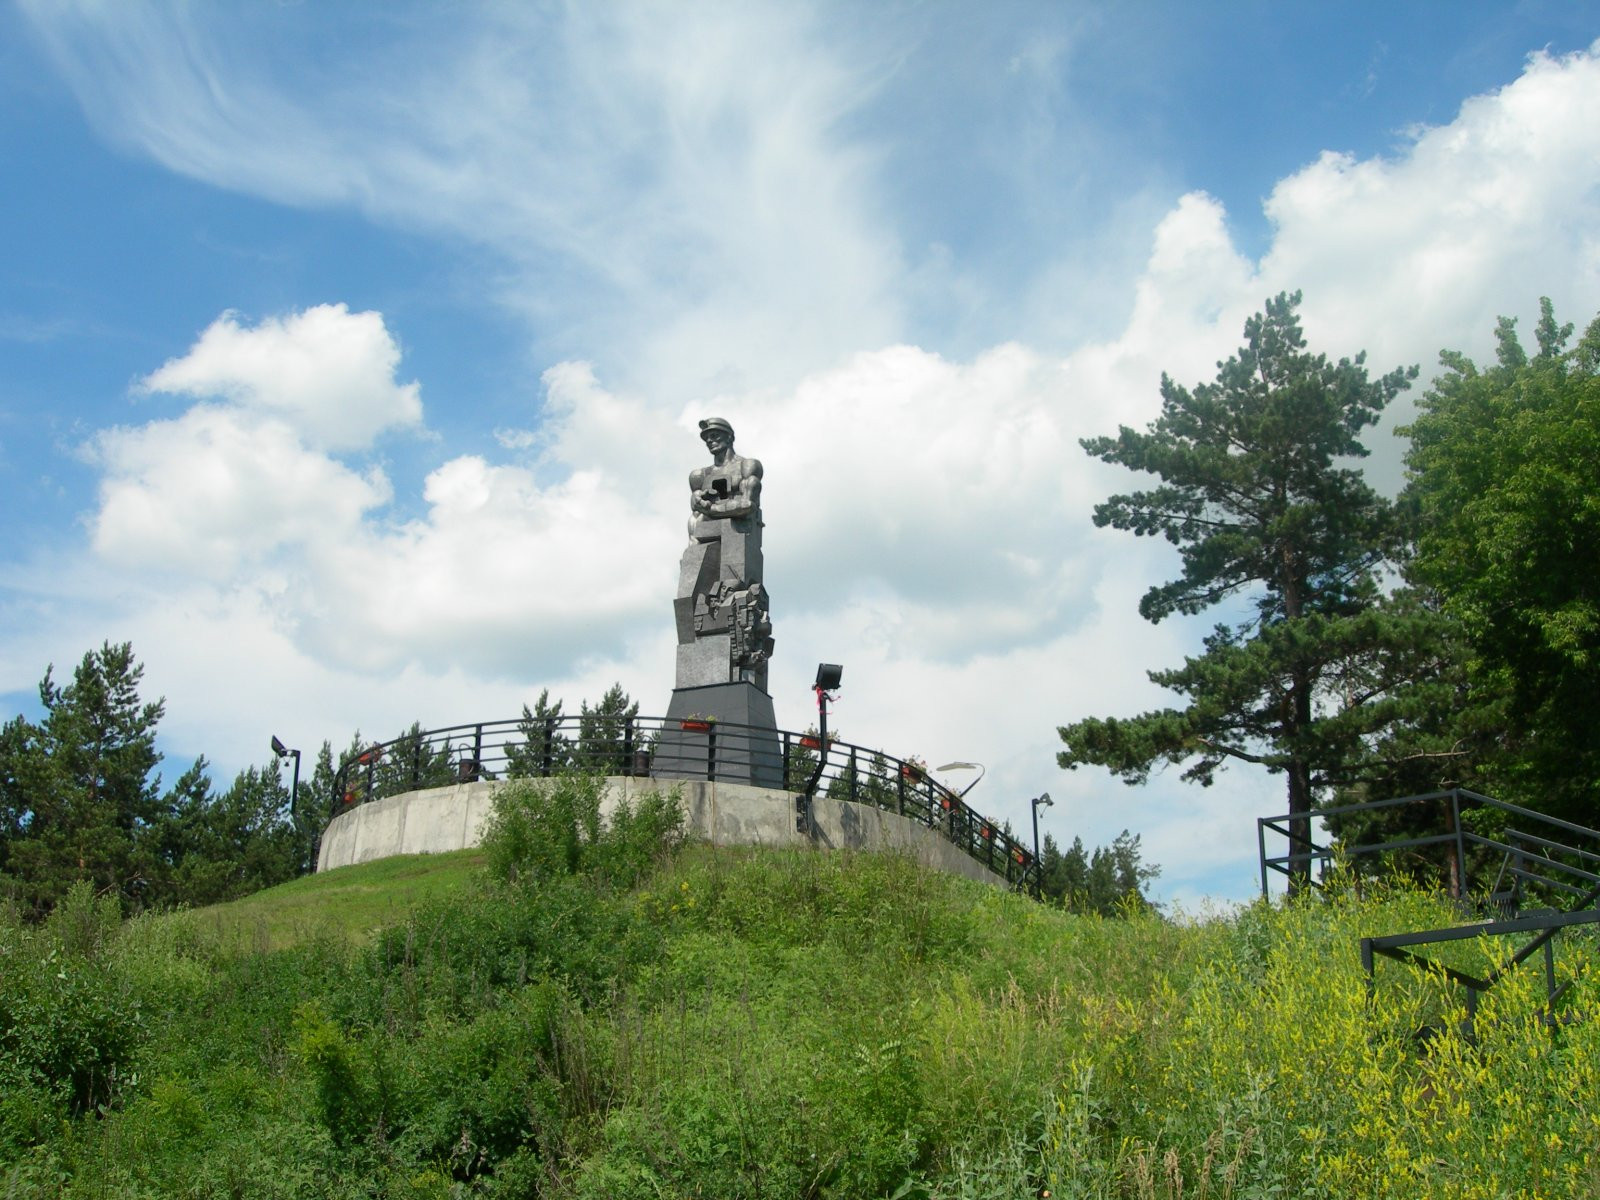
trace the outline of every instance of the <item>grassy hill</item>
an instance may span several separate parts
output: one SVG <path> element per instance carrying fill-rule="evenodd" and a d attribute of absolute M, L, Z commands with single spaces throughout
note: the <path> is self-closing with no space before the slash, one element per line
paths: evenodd
<path fill-rule="evenodd" d="M 163 918 L 183 924 L 191 935 L 215 945 L 263 951 L 282 949 L 321 935 L 358 941 L 406 918 L 414 908 L 458 892 L 481 873 L 485 857 L 481 850 L 470 849 L 440 854 L 403 855 L 320 874 L 309 875 L 237 900 Z"/>
<path fill-rule="evenodd" d="M 1540 1021 L 1538 979 L 1517 977 L 1485 1001 L 1472 1042 L 1456 1033 L 1459 998 L 1444 981 L 1390 964 L 1368 1003 L 1356 938 L 1441 919 L 1438 901 L 1403 892 L 1189 919 L 1076 917 L 888 855 L 664 847 L 670 828 L 642 819 L 580 837 L 584 819 L 546 812 L 476 855 L 389 861 L 304 880 L 218 910 L 127 922 L 83 892 L 39 930 L 0 920 L 0 1194 L 66 1196 L 1023 1197 L 1047 1187 L 1056 1197 L 1574 1196 L 1600 1193 L 1600 1039 L 1594 982 L 1581 978 L 1555 1032 Z M 1478 968 L 1492 948 L 1461 947 Z M 1441 1030 L 1423 1045 L 1412 1036 L 1424 1024 Z"/>

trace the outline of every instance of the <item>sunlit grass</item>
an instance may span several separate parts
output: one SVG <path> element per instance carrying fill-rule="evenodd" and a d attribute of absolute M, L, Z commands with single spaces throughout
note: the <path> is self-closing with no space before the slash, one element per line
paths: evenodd
<path fill-rule="evenodd" d="M 458 891 L 483 868 L 484 854 L 478 849 L 398 856 L 306 876 L 234 901 L 175 914 L 170 918 L 220 946 L 255 952 L 277 951 L 321 935 L 361 942 L 382 927 L 398 922 L 421 905 Z"/>

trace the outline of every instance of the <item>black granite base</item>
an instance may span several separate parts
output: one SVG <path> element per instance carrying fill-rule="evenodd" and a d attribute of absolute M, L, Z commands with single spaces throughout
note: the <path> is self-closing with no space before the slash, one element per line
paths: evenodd
<path fill-rule="evenodd" d="M 651 776 L 658 778 L 706 778 L 776 789 L 784 788 L 782 753 L 771 697 L 752 683 L 734 683 L 675 689 L 668 709 L 666 726 L 652 751 Z"/>

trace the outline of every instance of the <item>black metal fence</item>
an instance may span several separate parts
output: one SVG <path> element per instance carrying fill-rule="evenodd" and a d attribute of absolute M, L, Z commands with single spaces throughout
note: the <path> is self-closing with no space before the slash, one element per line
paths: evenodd
<path fill-rule="evenodd" d="M 956 792 L 935 780 L 921 763 L 830 738 L 825 748 L 816 735 L 721 722 L 587 714 L 529 721 L 503 720 L 410 732 L 348 756 L 338 768 L 332 816 L 366 802 L 409 791 L 508 777 L 545 777 L 571 771 L 608 775 L 750 782 L 752 761 L 759 759 L 785 790 L 802 793 L 822 763 L 816 794 L 891 811 L 929 827 L 1016 887 L 1033 888 L 1038 869 L 1033 854 L 997 822 L 973 810 Z"/>
<path fill-rule="evenodd" d="M 1386 958 L 1439 972 L 1466 990 L 1466 1029 L 1470 1035 L 1480 996 L 1535 955 L 1542 954 L 1547 1020 L 1557 1022 L 1557 1005 L 1573 981 L 1558 982 L 1554 947 L 1558 936 L 1600 926 L 1600 831 L 1463 789 L 1322 809 L 1305 818 L 1286 815 L 1258 820 L 1262 889 L 1265 896 L 1271 872 L 1302 875 L 1318 888 L 1336 860 L 1361 869 L 1378 863 L 1414 875 L 1420 869 L 1446 885 L 1462 916 L 1458 925 L 1360 938 L 1360 952 L 1370 994 L 1376 983 L 1376 959 Z M 1481 977 L 1424 956 L 1422 948 L 1465 940 L 1524 937 L 1533 936 Z M 1349 835 L 1339 843 L 1319 844 L 1309 832 L 1311 821 L 1326 817 Z M 1387 829 L 1415 832 L 1363 841 L 1362 831 Z M 1287 853 L 1268 855 L 1268 836 L 1287 840 Z"/>
<path fill-rule="evenodd" d="M 1338 860 L 1360 867 L 1381 861 L 1402 868 L 1406 862 L 1444 874 L 1448 889 L 1457 900 L 1480 895 L 1504 910 L 1517 906 L 1528 892 L 1544 900 L 1581 896 L 1600 883 L 1600 831 L 1463 789 L 1318 809 L 1305 819 L 1285 815 L 1257 819 L 1262 893 L 1266 895 L 1271 874 L 1306 873 L 1316 887 L 1316 869 L 1326 872 Z M 1317 841 L 1310 833 L 1296 837 L 1295 820 L 1312 823 L 1327 817 L 1356 833 L 1355 839 Z M 1361 827 L 1414 829 L 1414 834 L 1360 841 Z M 1268 854 L 1269 840 L 1281 837 L 1288 847 L 1283 854 Z"/>

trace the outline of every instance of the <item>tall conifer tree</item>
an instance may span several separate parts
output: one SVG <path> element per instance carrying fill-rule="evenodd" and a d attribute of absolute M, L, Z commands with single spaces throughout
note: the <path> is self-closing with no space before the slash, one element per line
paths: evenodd
<path fill-rule="evenodd" d="M 1187 704 L 1128 718 L 1086 719 L 1061 728 L 1060 766 L 1102 765 L 1131 783 L 1142 782 L 1156 763 L 1188 764 L 1183 778 L 1209 785 L 1217 768 L 1230 760 L 1258 764 L 1285 776 L 1296 851 L 1309 847 L 1309 815 L 1319 789 L 1339 780 L 1370 732 L 1352 706 L 1382 720 L 1381 697 L 1341 694 L 1340 681 L 1351 662 L 1373 653 L 1389 634 L 1378 614 L 1377 572 L 1395 548 L 1394 509 L 1346 462 L 1367 454 L 1359 435 L 1417 374 L 1415 366 L 1369 380 L 1363 354 L 1336 362 L 1308 351 L 1296 311 L 1301 295 L 1280 294 L 1244 324 L 1245 346 L 1220 366 L 1216 380 L 1190 390 L 1162 376 L 1162 413 L 1145 433 L 1122 427 L 1117 436 L 1083 440 L 1093 456 L 1160 478 L 1155 489 L 1112 497 L 1094 510 L 1095 524 L 1165 538 L 1179 549 L 1180 577 L 1147 590 L 1139 609 L 1153 623 L 1175 614 L 1195 614 L 1235 598 L 1244 600 L 1242 619 L 1214 626 L 1202 653 L 1149 678 L 1185 697 Z"/>

